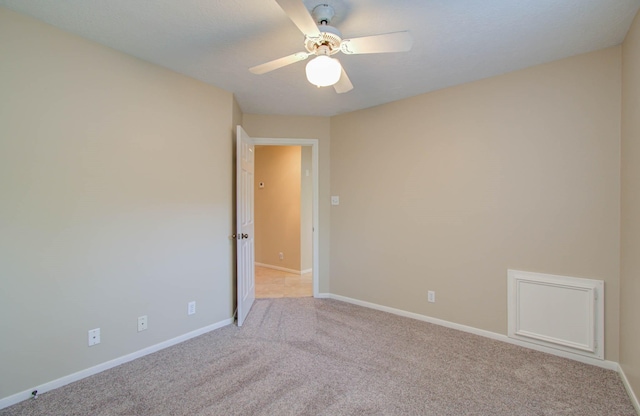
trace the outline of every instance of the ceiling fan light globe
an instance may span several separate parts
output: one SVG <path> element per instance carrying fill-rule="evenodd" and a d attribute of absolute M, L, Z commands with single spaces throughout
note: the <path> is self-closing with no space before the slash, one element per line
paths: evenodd
<path fill-rule="evenodd" d="M 340 79 L 342 68 L 338 60 L 325 55 L 321 55 L 310 61 L 306 66 L 306 72 L 307 78 L 310 83 L 319 87 L 330 86 L 336 84 Z"/>

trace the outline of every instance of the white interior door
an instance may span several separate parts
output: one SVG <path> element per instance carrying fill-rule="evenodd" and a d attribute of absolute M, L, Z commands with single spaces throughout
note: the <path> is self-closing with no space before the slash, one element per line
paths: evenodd
<path fill-rule="evenodd" d="M 236 229 L 237 247 L 237 284 L 238 306 L 238 326 L 242 326 L 248 314 L 255 299 L 255 280 L 254 253 L 255 249 L 254 236 L 254 157 L 255 153 L 254 142 L 241 127 L 237 125 L 237 145 L 236 149 L 237 177 L 236 189 L 237 195 L 237 225 Z"/>

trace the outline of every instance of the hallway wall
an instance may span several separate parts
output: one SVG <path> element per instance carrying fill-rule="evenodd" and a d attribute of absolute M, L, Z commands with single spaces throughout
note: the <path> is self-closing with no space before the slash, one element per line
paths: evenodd
<path fill-rule="evenodd" d="M 293 271 L 301 271 L 301 146 L 255 146 L 255 169 L 254 184 L 255 206 L 255 259 L 256 263 L 284 268 Z M 279 259 L 279 253 L 283 254 L 283 259 Z M 265 184 L 261 189 L 260 183 Z"/>

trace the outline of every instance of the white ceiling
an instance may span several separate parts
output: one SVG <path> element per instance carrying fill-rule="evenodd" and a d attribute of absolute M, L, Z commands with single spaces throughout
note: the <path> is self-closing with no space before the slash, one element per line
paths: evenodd
<path fill-rule="evenodd" d="M 354 85 L 354 90 L 344 94 L 336 94 L 332 87 L 318 89 L 307 82 L 304 72 L 305 61 L 262 75 L 255 75 L 247 71 L 250 67 L 303 50 L 303 36 L 274 0 L 0 0 L 0 4 L 81 36 L 233 92 L 244 113 L 329 116 L 364 108 L 578 54 L 616 45 L 621 43 L 640 4 L 640 0 L 303 0 L 309 10 L 319 3 L 331 4 L 337 11 L 333 23 L 346 38 L 408 30 L 414 38 L 413 50 L 402 53 L 367 55 L 337 55 Z"/>

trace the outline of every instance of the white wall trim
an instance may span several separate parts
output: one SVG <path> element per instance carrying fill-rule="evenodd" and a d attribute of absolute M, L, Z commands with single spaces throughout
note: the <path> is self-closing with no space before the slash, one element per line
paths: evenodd
<path fill-rule="evenodd" d="M 294 274 L 301 275 L 303 271 L 299 270 L 291 269 L 273 265 L 268 264 L 264 263 L 255 262 L 255 266 L 258 266 L 275 270 L 282 271 Z"/>
<path fill-rule="evenodd" d="M 419 320 L 477 335 L 496 340 L 543 352 L 603 368 L 611 370 L 618 371 L 619 367 L 617 362 L 602 360 L 572 353 L 526 342 L 510 338 L 505 335 L 468 326 L 447 321 L 415 313 L 347 297 L 330 293 L 317 297 L 329 298 L 361 306 L 390 313 L 401 316 Z"/>
<path fill-rule="evenodd" d="M 619 366 L 618 371 L 628 395 L 637 413 L 640 415 L 640 403 L 631 386 L 621 365 Z"/>
<path fill-rule="evenodd" d="M 11 406 L 32 397 L 32 391 L 37 389 L 38 395 L 55 389 L 96 374 L 133 360 L 150 354 L 204 334 L 219 328 L 229 325 L 233 323 L 233 319 L 230 318 L 190 332 L 134 352 L 68 375 L 45 383 L 7 397 L 0 399 L 0 409 Z"/>

